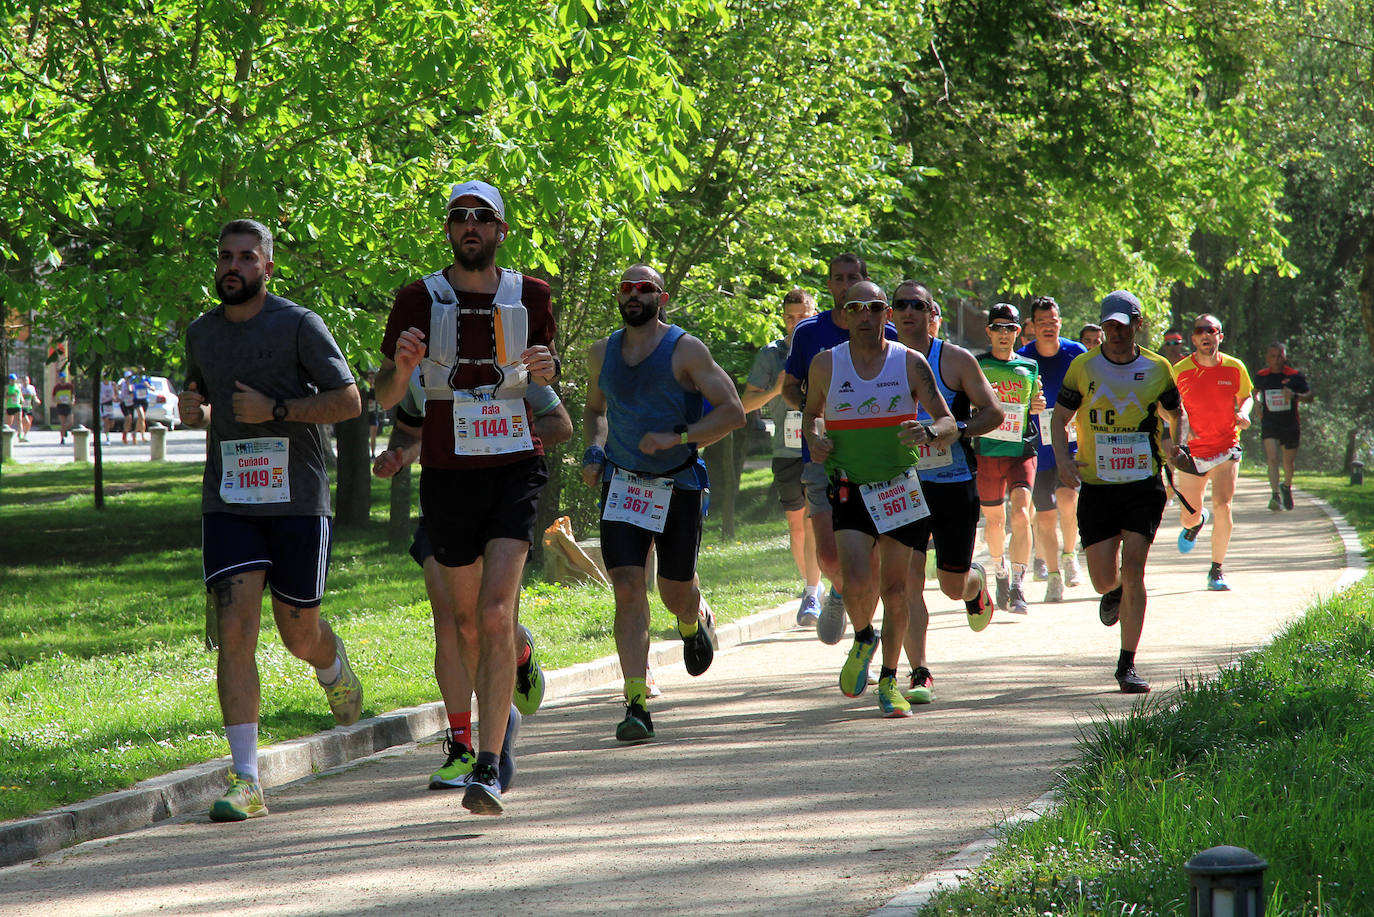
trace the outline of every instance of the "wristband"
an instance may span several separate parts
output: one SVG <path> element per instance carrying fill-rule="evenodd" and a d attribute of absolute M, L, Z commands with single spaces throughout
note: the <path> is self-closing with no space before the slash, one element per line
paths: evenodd
<path fill-rule="evenodd" d="M 605 464 L 607 459 L 606 453 L 601 445 L 591 445 L 584 451 L 583 460 L 584 467 L 596 464 Z"/>

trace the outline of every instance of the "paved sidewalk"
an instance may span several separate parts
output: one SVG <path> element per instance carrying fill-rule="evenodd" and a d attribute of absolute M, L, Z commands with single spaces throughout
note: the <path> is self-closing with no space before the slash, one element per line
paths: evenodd
<path fill-rule="evenodd" d="M 65 464 L 74 462 L 74 447 L 70 434 L 65 444 L 61 444 L 58 430 L 33 430 L 26 442 L 15 441 L 12 446 L 11 458 L 6 460 L 22 464 L 57 463 Z M 166 433 L 165 456 L 166 461 L 203 462 L 205 457 L 206 431 L 183 428 Z M 102 444 L 102 462 L 150 461 L 151 443 L 121 443 L 120 433 L 114 433 L 110 444 Z M 95 438 L 93 433 L 89 447 L 90 461 L 94 462 Z"/>
<path fill-rule="evenodd" d="M 654 669 L 665 694 L 653 705 L 658 740 L 623 748 L 612 737 L 622 710 L 614 674 L 599 688 L 548 703 L 522 730 L 519 773 L 503 818 L 476 818 L 460 808 L 458 794 L 426 791 L 426 777 L 442 759 L 436 738 L 268 791 L 270 817 L 235 825 L 211 824 L 200 810 L 131 834 L 82 844 L 34 863 L 0 870 L 0 914 L 315 913 L 688 914 L 866 914 L 894 898 L 992 825 L 1042 797 L 1073 752 L 1078 726 L 1091 717 L 1131 707 L 1112 681 L 1118 634 L 1097 623 L 1097 598 L 1086 585 L 1070 591 L 1062 605 L 1039 605 L 1043 584 L 1029 585 L 1030 615 L 997 614 L 986 632 L 974 635 L 953 603 L 929 591 L 937 701 L 906 720 L 882 719 L 872 694 L 844 699 L 835 682 L 848 642 L 829 648 L 794 627 L 724 651 L 706 675 L 692 680 L 678 665 Z M 1343 574 L 1344 552 L 1335 528 L 1313 501 L 1300 496 L 1295 512 L 1270 514 L 1263 483 L 1243 478 L 1228 573 L 1234 592 L 1206 593 L 1209 532 L 1187 558 L 1177 554 L 1177 512 L 1166 515 L 1147 573 L 1150 603 L 1139 667 L 1160 691 L 1184 674 L 1207 673 L 1264 640 L 1318 596 L 1331 593 Z"/>

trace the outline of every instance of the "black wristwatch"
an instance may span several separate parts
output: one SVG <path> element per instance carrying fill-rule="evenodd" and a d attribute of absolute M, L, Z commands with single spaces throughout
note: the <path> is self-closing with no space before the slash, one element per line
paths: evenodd
<path fill-rule="evenodd" d="M 925 432 L 926 440 L 927 443 L 932 442 L 936 437 L 930 424 L 926 422 L 919 422 L 919 424 Z"/>
<path fill-rule="evenodd" d="M 967 423 L 963 421 L 956 421 L 956 427 L 958 431 L 959 437 L 961 440 L 966 438 Z"/>
<path fill-rule="evenodd" d="M 680 435 L 682 444 L 686 445 L 687 441 L 688 424 L 679 424 L 673 427 L 672 433 Z"/>
<path fill-rule="evenodd" d="M 562 367 L 561 359 L 556 354 L 553 358 L 554 367 L 553 378 L 555 381 L 561 377 Z"/>
<path fill-rule="evenodd" d="M 287 407 L 283 399 L 278 398 L 275 402 L 272 413 L 274 421 L 282 421 L 286 420 L 288 411 Z"/>

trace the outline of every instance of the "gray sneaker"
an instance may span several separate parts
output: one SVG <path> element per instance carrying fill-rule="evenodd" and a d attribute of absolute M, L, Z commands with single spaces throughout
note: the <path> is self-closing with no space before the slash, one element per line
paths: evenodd
<path fill-rule="evenodd" d="M 1033 579 L 1036 581 L 1047 581 L 1049 574 L 1047 563 L 1044 559 L 1038 558 L 1033 559 Z"/>
<path fill-rule="evenodd" d="M 1062 601 L 1064 596 L 1062 575 L 1058 572 L 1054 572 L 1049 574 L 1048 582 L 1044 600 L 1045 603 L 1057 603 Z"/>
<path fill-rule="evenodd" d="M 1061 555 L 1061 569 L 1065 584 L 1070 587 L 1076 587 L 1081 585 L 1081 575 L 1079 563 L 1075 552 L 1066 552 Z"/>
<path fill-rule="evenodd" d="M 832 588 L 822 603 L 821 613 L 817 625 L 817 635 L 820 641 L 828 645 L 837 644 L 843 637 L 847 628 L 847 619 L 842 596 Z"/>
<path fill-rule="evenodd" d="M 363 699 L 363 689 L 349 662 L 342 640 L 335 634 L 337 656 L 341 664 L 339 679 L 331 685 L 323 686 L 332 712 L 340 725 L 347 726 L 354 724 L 360 719 Z"/>
<path fill-rule="evenodd" d="M 1013 613 L 1020 614 L 1028 614 L 1028 606 L 1024 595 L 1022 583 L 1011 584 L 1009 591 L 1008 609 Z"/>

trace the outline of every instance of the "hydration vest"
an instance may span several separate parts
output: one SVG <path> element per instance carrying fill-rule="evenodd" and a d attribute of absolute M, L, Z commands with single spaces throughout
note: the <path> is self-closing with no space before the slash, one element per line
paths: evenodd
<path fill-rule="evenodd" d="M 460 357 L 460 323 L 463 315 L 488 315 L 486 310 L 460 308 L 457 296 L 441 269 L 422 278 L 431 298 L 431 319 L 427 340 L 427 355 L 422 358 L 419 369 L 426 405 L 430 401 L 452 401 L 459 390 L 454 382 L 458 365 L 492 365 L 500 375 L 501 383 L 476 387 L 475 395 L 501 399 L 522 398 L 528 386 L 528 372 L 520 362 L 520 355 L 528 345 L 528 313 L 522 301 L 523 277 L 518 271 L 501 268 L 499 285 L 494 296 L 492 310 L 492 357 L 479 359 Z"/>

